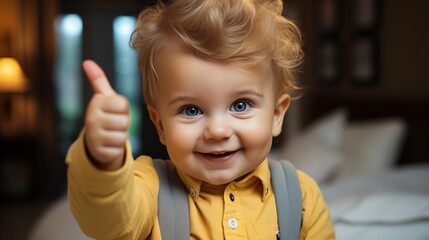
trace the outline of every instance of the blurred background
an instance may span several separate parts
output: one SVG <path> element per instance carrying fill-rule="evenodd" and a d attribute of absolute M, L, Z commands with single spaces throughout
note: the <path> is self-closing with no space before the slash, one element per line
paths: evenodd
<path fill-rule="evenodd" d="M 147 154 L 157 157 L 167 158 L 165 149 L 161 146 L 142 102 L 140 76 L 138 70 L 136 53 L 129 48 L 129 39 L 140 10 L 154 1 L 132 0 L 0 0 L 0 217 L 0 239 L 26 239 L 33 223 L 50 204 L 65 193 L 67 184 L 65 158 L 67 150 L 81 130 L 86 104 L 91 96 L 92 91 L 81 70 L 81 61 L 88 58 L 96 60 L 104 69 L 116 90 L 127 97 L 131 103 L 132 121 L 130 136 L 134 155 Z M 311 121 L 331 110 L 344 106 L 350 109 L 350 119 L 357 120 L 372 117 L 399 116 L 407 121 L 408 129 L 407 139 L 397 165 L 429 162 L 429 78 L 427 73 L 429 50 L 429 2 L 424 0 L 358 0 L 352 1 L 330 0 L 286 0 L 285 15 L 293 19 L 302 30 L 306 57 L 298 78 L 305 89 L 301 98 L 293 103 L 285 128 L 287 134 L 306 127 Z M 276 140 L 277 146 L 288 140 L 287 136 Z"/>

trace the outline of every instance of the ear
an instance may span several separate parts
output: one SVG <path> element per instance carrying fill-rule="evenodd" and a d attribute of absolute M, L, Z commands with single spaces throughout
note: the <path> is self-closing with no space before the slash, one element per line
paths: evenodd
<path fill-rule="evenodd" d="M 278 99 L 274 109 L 272 132 L 273 137 L 277 136 L 281 133 L 282 129 L 283 120 L 290 103 L 290 96 L 287 94 L 282 94 Z"/>
<path fill-rule="evenodd" d="M 165 135 L 163 125 L 158 113 L 153 107 L 148 105 L 148 107 L 147 108 L 151 119 L 157 130 L 160 142 L 165 145 Z"/>

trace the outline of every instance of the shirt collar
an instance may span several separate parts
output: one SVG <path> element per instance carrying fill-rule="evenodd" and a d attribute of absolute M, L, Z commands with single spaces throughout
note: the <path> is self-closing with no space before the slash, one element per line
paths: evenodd
<path fill-rule="evenodd" d="M 249 185 L 249 182 L 254 181 L 254 177 L 255 178 L 260 181 L 262 186 L 261 193 L 261 197 L 263 202 L 270 194 L 268 193 L 272 192 L 270 188 L 270 173 L 267 159 L 265 159 L 256 169 L 251 172 L 244 178 L 238 181 L 233 182 L 228 184 L 235 184 L 235 186 L 239 188 Z M 196 201 L 198 200 L 200 193 L 202 181 L 194 178 L 178 170 L 178 174 L 181 179 L 185 185 L 190 196 Z"/>

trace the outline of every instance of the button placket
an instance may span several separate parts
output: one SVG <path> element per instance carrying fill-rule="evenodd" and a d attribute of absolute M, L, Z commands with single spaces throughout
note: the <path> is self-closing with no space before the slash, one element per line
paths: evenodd
<path fill-rule="evenodd" d="M 224 190 L 225 212 L 224 220 L 225 222 L 225 227 L 229 229 L 229 231 L 233 231 L 236 235 L 237 234 L 239 229 L 239 225 L 240 213 L 238 212 L 239 208 L 237 208 L 237 204 L 239 204 L 238 197 L 237 199 L 238 194 L 235 190 L 234 186 L 230 185 Z"/>
<path fill-rule="evenodd" d="M 245 221 L 243 221 L 244 218 L 241 209 L 240 193 L 241 189 L 234 185 L 234 183 L 231 183 L 225 188 L 223 196 L 224 198 L 224 213 L 223 220 L 224 232 L 225 236 L 230 236 L 226 239 L 243 239 L 246 235 Z"/>

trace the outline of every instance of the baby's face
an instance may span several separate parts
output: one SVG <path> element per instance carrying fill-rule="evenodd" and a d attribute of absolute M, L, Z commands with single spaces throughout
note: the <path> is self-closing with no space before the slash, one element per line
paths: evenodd
<path fill-rule="evenodd" d="M 283 117 L 289 102 L 289 95 L 283 95 L 280 101 L 275 97 L 272 72 L 268 62 L 251 69 L 244 69 L 230 65 L 216 63 L 200 59 L 176 44 L 170 43 L 162 48 L 158 54 L 155 63 L 158 76 L 158 93 L 155 100 L 156 105 L 148 108 L 159 134 L 160 139 L 166 146 L 170 157 L 178 169 L 195 178 L 216 185 L 228 183 L 254 170 L 267 156 L 271 147 L 273 135 L 279 134 Z"/>

